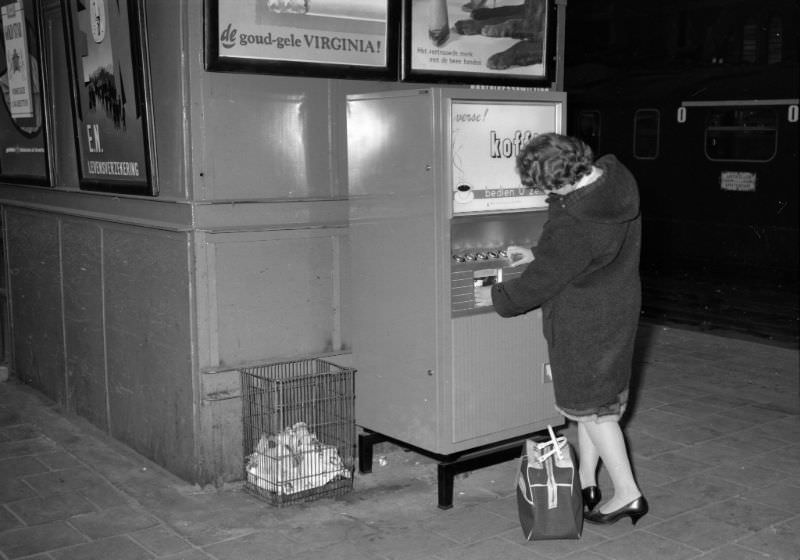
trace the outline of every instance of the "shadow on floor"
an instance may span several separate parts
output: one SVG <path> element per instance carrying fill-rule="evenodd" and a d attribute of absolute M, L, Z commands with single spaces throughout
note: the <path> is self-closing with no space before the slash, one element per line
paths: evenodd
<path fill-rule="evenodd" d="M 641 269 L 643 292 L 642 319 L 649 323 L 690 329 L 733 338 L 740 338 L 788 348 L 797 348 L 799 343 L 800 309 L 797 275 L 785 272 L 716 267 L 694 262 L 676 262 L 672 263 L 643 263 Z"/>

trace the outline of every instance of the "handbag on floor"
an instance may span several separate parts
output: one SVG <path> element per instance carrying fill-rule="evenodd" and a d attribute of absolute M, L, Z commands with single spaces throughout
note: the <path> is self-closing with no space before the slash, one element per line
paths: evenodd
<path fill-rule="evenodd" d="M 571 539 L 580 539 L 583 525 L 583 501 L 575 452 L 564 436 L 558 438 L 549 425 L 550 440 L 543 442 L 538 442 L 531 439 L 526 440 L 521 461 L 516 492 L 520 523 L 526 540 Z"/>

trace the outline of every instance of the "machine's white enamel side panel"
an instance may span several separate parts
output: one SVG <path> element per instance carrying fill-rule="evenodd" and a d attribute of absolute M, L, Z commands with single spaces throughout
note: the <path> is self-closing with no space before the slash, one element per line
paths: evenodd
<path fill-rule="evenodd" d="M 350 250 L 352 267 L 350 289 L 353 302 L 353 364 L 356 369 L 356 423 L 363 427 L 426 449 L 437 450 L 440 437 L 437 391 L 442 376 L 437 367 L 439 337 L 437 333 L 441 284 L 436 271 L 437 255 L 436 246 L 445 243 L 436 214 L 437 210 L 432 144 L 432 106 L 429 94 L 406 93 L 384 97 L 361 96 L 348 102 L 348 155 L 350 183 Z"/>

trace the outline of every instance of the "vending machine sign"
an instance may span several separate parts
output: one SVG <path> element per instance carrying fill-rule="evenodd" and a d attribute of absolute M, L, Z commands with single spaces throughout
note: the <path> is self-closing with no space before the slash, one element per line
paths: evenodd
<path fill-rule="evenodd" d="M 516 171 L 516 158 L 522 147 L 538 134 L 549 132 L 560 132 L 561 118 L 561 103 L 533 103 L 454 101 L 451 106 L 451 120 L 450 135 L 453 214 L 509 210 L 521 210 L 546 207 L 544 190 L 523 186 Z"/>

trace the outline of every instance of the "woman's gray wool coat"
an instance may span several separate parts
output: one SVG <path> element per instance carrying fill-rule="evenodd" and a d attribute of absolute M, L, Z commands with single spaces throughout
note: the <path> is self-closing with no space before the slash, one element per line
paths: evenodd
<path fill-rule="evenodd" d="M 587 413 L 614 402 L 621 391 L 627 388 L 630 380 L 634 342 L 641 308 L 641 289 L 639 273 L 641 222 L 637 184 L 630 171 L 612 155 L 606 155 L 594 162 L 604 173 L 595 182 L 562 196 L 552 194 L 549 198 L 549 215 L 537 245 L 533 250 L 535 259 L 518 278 L 492 286 L 492 300 L 496 312 L 504 317 L 519 315 L 541 306 L 543 314 L 543 328 L 549 351 L 556 403 L 560 408 Z"/>

